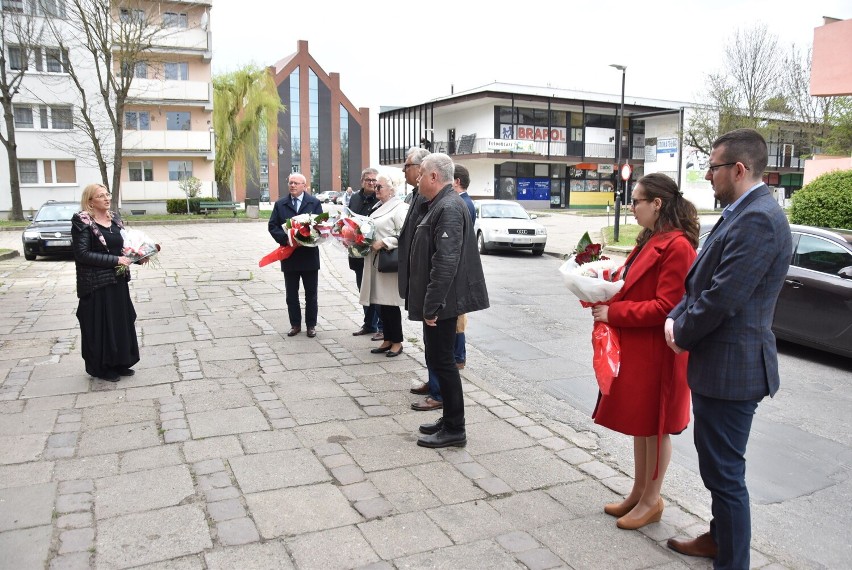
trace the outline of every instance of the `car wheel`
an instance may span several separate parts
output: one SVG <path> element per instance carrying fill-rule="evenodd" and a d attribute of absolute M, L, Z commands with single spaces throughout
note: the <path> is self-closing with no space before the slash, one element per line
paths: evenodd
<path fill-rule="evenodd" d="M 489 252 L 486 247 L 484 237 L 481 232 L 477 234 L 477 240 L 478 250 L 481 255 L 487 255 Z"/>
<path fill-rule="evenodd" d="M 544 245 L 540 246 L 534 246 L 532 249 L 532 254 L 536 256 L 539 256 L 543 255 L 545 249 Z"/>
<path fill-rule="evenodd" d="M 24 250 L 24 256 L 27 261 L 32 261 L 36 260 L 37 256 L 37 254 Z"/>

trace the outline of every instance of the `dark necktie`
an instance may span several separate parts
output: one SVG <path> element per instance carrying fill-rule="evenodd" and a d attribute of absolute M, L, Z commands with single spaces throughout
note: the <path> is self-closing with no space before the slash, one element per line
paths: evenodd
<path fill-rule="evenodd" d="M 296 198 L 292 198 L 292 206 L 294 210 L 298 212 L 298 201 Z"/>

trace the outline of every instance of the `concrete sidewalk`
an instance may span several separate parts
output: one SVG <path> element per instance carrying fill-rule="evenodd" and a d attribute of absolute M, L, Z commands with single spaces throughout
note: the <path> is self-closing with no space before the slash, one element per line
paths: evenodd
<path fill-rule="evenodd" d="M 343 568 L 710 568 L 709 561 L 681 557 L 664 547 L 669 536 L 693 536 L 706 530 L 707 523 L 670 502 L 661 522 L 637 531 L 621 531 L 601 507 L 629 490 L 631 479 L 597 458 L 599 451 L 588 434 L 551 420 L 491 385 L 476 372 L 490 364 L 470 361 L 464 371 L 468 447 L 438 451 L 416 447 L 417 425 L 437 419 L 438 413 L 411 412 L 409 388 L 425 379 L 419 324 L 405 321 L 405 353 L 393 359 L 371 354 L 369 337 L 352 337 L 362 314 L 343 250 L 323 245 L 318 336 L 288 338 L 282 274 L 275 266 L 259 269 L 255 261 L 273 248 L 264 223 L 146 226 L 144 230 L 164 245 L 159 267 L 134 268 L 132 285 L 142 357 L 135 375 L 116 384 L 88 378 L 80 358 L 73 262 L 44 260 L 28 262 L 19 257 L 0 262 L 0 538 L 0 568 L 148 568 L 152 569 Z M 781 567 L 756 551 L 752 567 Z M 13 247 L 20 234 L 0 235 L 0 247 Z M 565 242 L 582 224 L 563 229 Z"/>

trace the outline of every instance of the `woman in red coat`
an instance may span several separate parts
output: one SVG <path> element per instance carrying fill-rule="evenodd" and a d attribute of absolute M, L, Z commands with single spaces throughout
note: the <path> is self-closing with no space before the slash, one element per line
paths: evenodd
<path fill-rule="evenodd" d="M 637 239 L 637 244 L 624 265 L 624 286 L 607 305 L 592 307 L 594 320 L 608 323 L 618 330 L 621 349 L 621 368 L 608 395 L 600 395 L 593 417 L 596 423 L 634 437 L 635 476 L 632 490 L 623 502 L 605 505 L 605 513 L 618 517 L 617 526 L 626 529 L 636 529 L 661 519 L 664 505 L 660 495 L 663 478 L 671 456 L 670 434 L 681 433 L 688 424 L 690 395 L 686 380 L 687 354 L 676 355 L 666 345 L 663 329 L 667 314 L 682 299 L 686 275 L 696 255 L 699 227 L 697 212 L 693 204 L 682 197 L 675 182 L 663 174 L 656 173 L 642 177 L 633 189 L 631 206 L 638 224 L 644 228 Z"/>

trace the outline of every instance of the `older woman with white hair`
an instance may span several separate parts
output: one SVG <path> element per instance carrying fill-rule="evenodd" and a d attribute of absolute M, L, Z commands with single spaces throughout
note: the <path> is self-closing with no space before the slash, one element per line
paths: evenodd
<path fill-rule="evenodd" d="M 400 307 L 405 303 L 399 295 L 396 272 L 380 272 L 378 268 L 380 252 L 384 250 L 390 251 L 396 249 L 398 244 L 398 236 L 404 223 L 409 205 L 397 197 L 394 181 L 386 175 L 379 175 L 375 188 L 378 201 L 370 216 L 375 225 L 375 237 L 365 263 L 365 268 L 360 293 L 360 303 L 365 306 L 372 304 L 379 306 L 380 316 L 384 325 L 384 337 L 382 345 L 370 351 L 375 354 L 385 353 L 386 357 L 394 357 L 403 352 L 402 343 L 403 338 Z"/>

